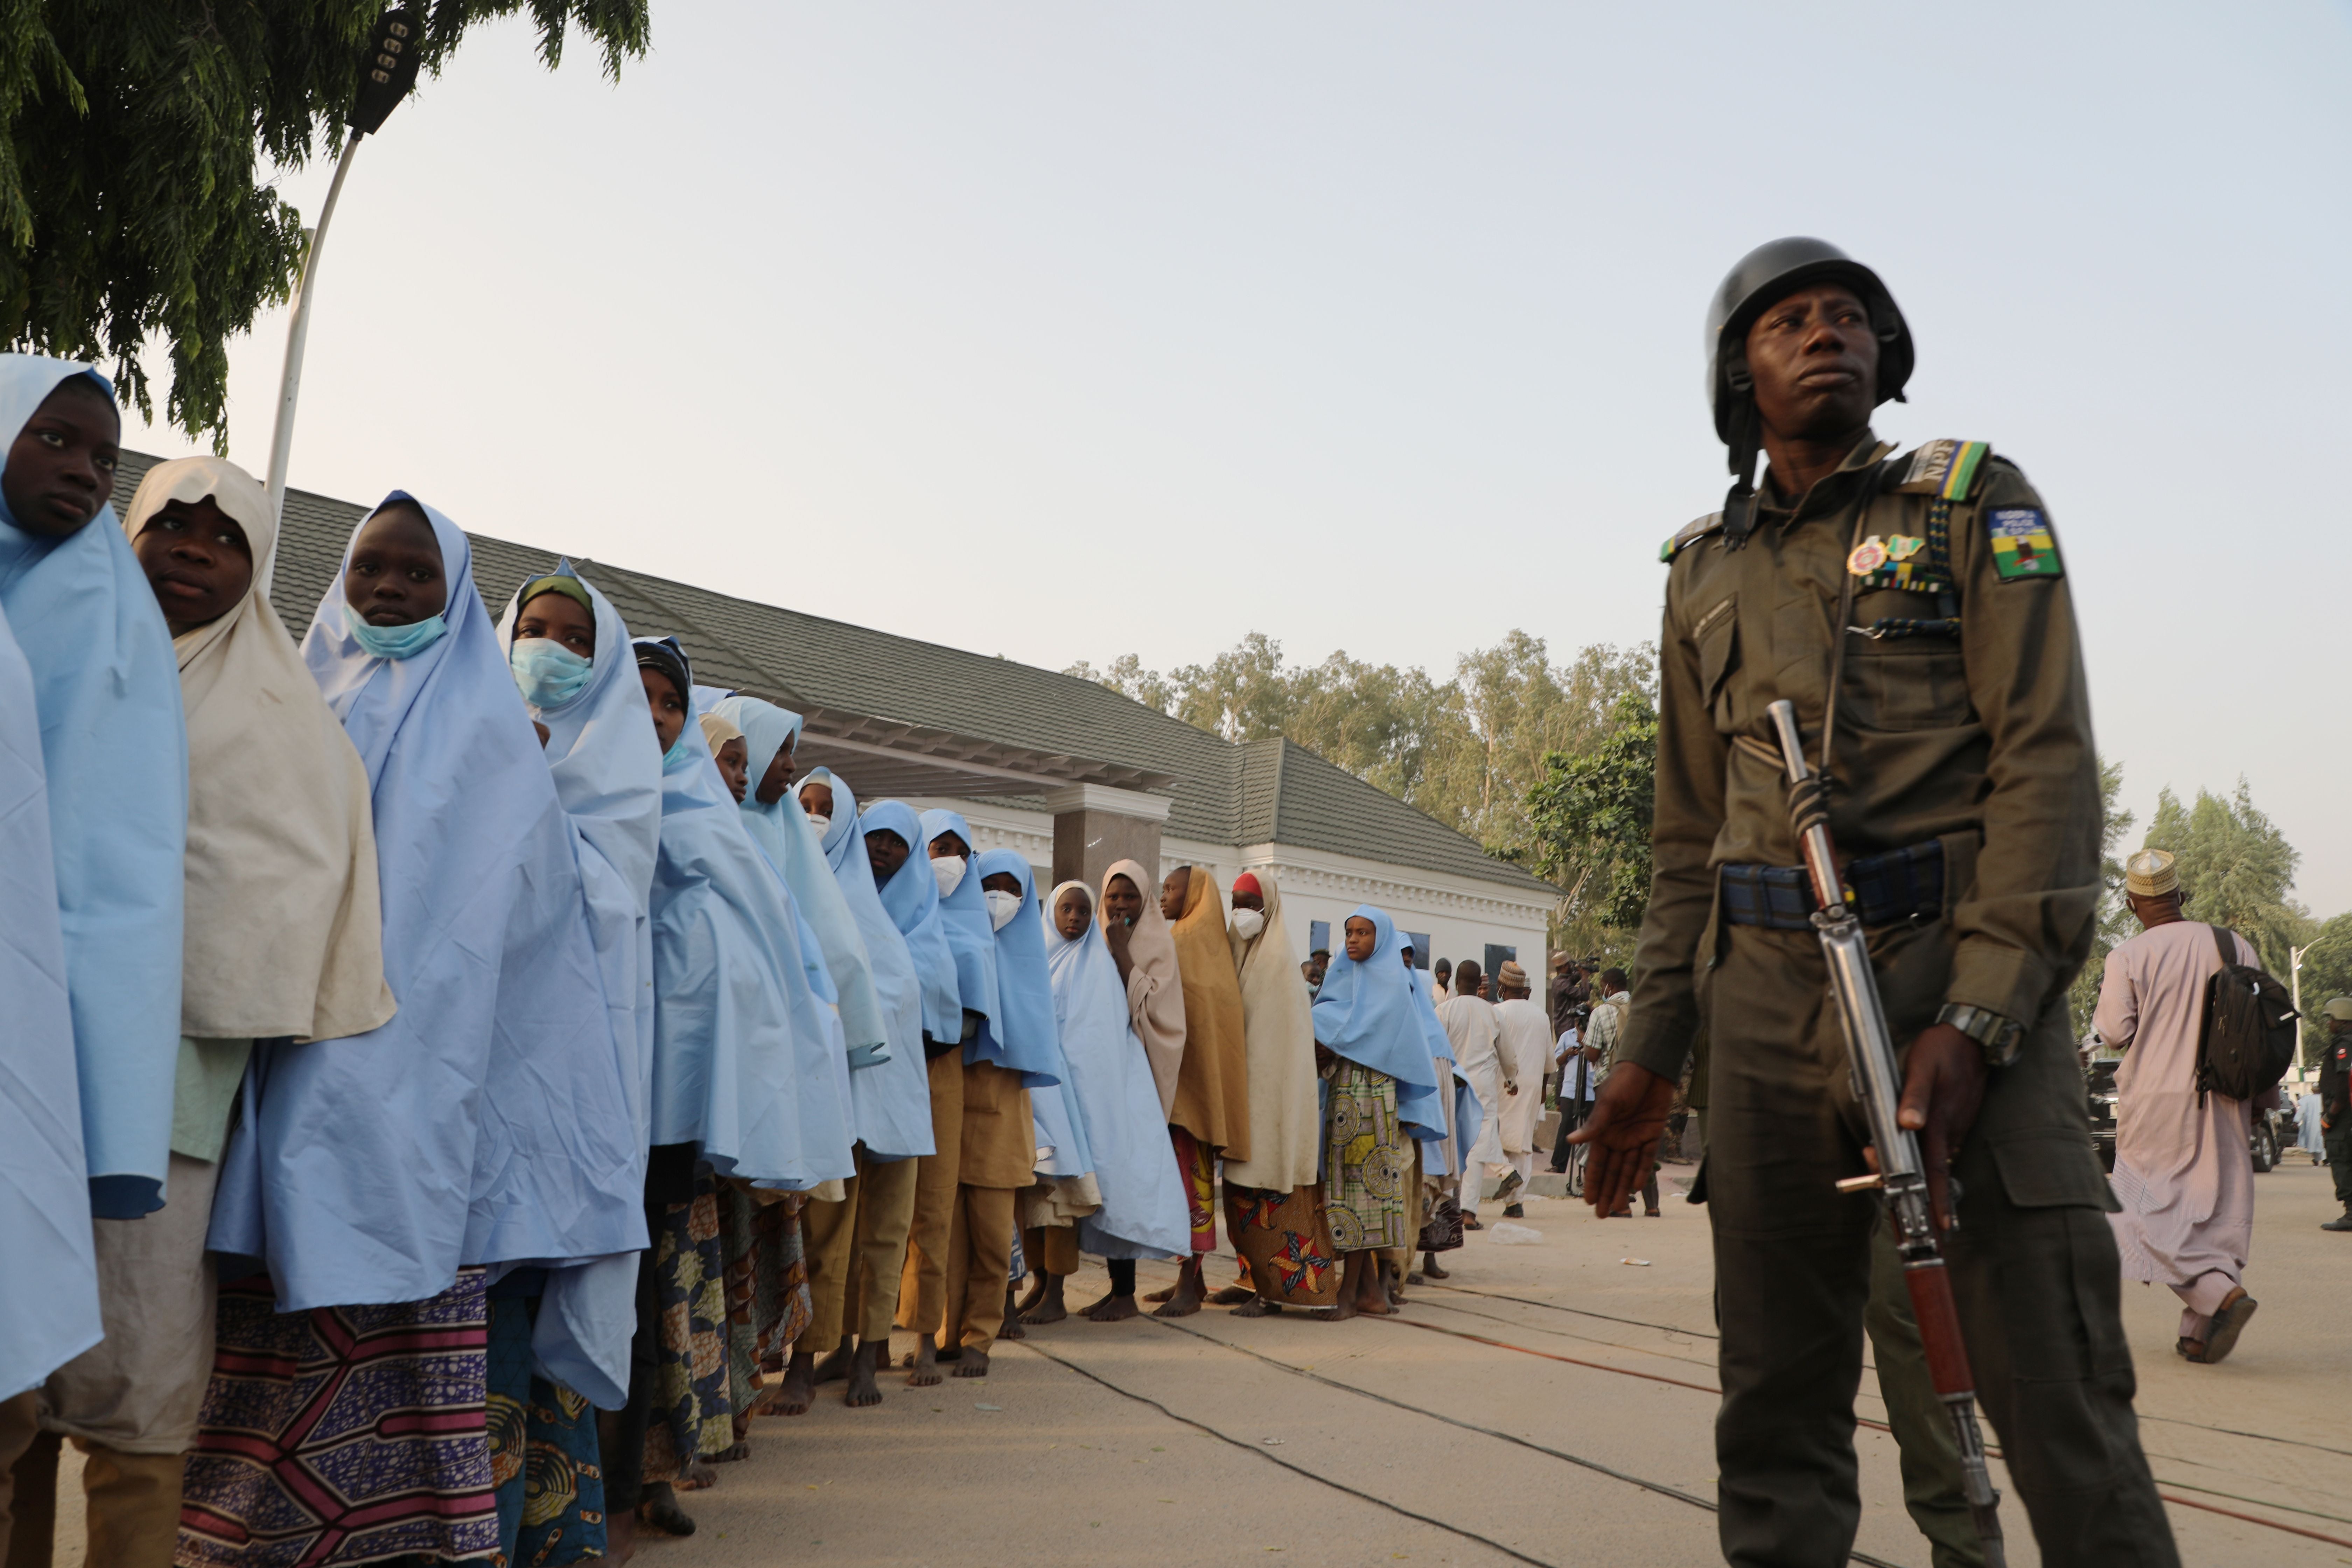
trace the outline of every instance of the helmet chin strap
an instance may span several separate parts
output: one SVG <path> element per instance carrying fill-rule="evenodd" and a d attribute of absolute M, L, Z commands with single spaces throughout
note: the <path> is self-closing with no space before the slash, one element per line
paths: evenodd
<path fill-rule="evenodd" d="M 1731 418 L 1732 428 L 1728 459 L 1729 471 L 1736 477 L 1724 503 L 1724 531 L 1727 548 L 1736 550 L 1744 546 L 1755 524 L 1758 500 L 1754 485 L 1754 473 L 1759 448 L 1759 416 L 1752 390 L 1752 380 L 1743 363 L 1730 368 L 1729 384 L 1738 401 Z"/>

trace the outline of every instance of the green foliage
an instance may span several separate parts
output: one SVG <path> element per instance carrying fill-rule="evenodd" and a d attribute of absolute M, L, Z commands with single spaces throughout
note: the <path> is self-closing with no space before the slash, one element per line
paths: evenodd
<path fill-rule="evenodd" d="M 2303 1063 L 2307 1066 L 2316 1063 L 2317 1043 L 2327 1032 L 2320 1012 L 2331 996 L 2352 995 L 2352 912 L 2347 912 L 2318 925 L 2303 956 L 2299 980 L 2304 1035 Z"/>
<path fill-rule="evenodd" d="M 1337 650 L 1318 665 L 1288 666 L 1277 640 L 1256 631 L 1205 664 L 1181 666 L 1164 677 L 1127 654 L 1101 671 L 1083 660 L 1066 669 L 1235 742 L 1284 735 L 1480 841 L 1491 855 L 1531 865 L 1534 840 L 1526 805 L 1528 792 L 1544 778 L 1547 755 L 1588 745 L 1610 730 L 1612 705 L 1623 692 L 1647 690 L 1655 679 L 1651 648 L 1587 647 L 1567 667 L 1551 665 L 1544 641 L 1515 629 L 1495 646 L 1459 658 L 1453 679 L 1440 683 L 1421 668 L 1370 664 Z"/>
<path fill-rule="evenodd" d="M 158 333 L 169 343 L 172 423 L 225 444 L 227 342 L 291 292 L 306 245 L 301 216 L 257 176 L 262 164 L 291 169 L 341 149 L 343 119 L 357 89 L 362 44 L 383 7 L 374 0 L 265 0 L 197 6 L 158 0 L 0 0 L 0 343 L 78 359 L 114 361 L 117 391 L 152 418 L 146 343 Z M 436 73 L 473 24 L 521 12 L 534 18 L 545 64 L 558 64 L 568 26 L 576 26 L 598 46 L 607 77 L 647 47 L 647 0 L 430 0 L 422 68 Z"/>
<path fill-rule="evenodd" d="M 1528 792 L 1525 801 L 1533 837 L 1533 869 L 1565 889 L 1555 924 L 1555 943 L 1569 951 L 1629 961 L 1651 892 L 1653 818 L 1658 721 L 1650 694 L 1636 688 L 1619 693 L 1609 710 L 1607 730 L 1577 752 L 1551 751 L 1545 758 L 1545 778 Z"/>
<path fill-rule="evenodd" d="M 2300 857 L 2268 817 L 2253 805 L 2248 786 L 2242 779 L 2228 799 L 2200 790 L 2194 805 L 2185 806 L 2168 787 L 2160 792 L 2146 846 L 2173 852 L 2189 919 L 2229 926 L 2255 944 L 2267 969 L 2284 977 L 2288 972 L 2289 947 L 2309 941 L 2313 927 L 2308 910 L 2288 897 Z"/>
<path fill-rule="evenodd" d="M 2090 1033 L 2105 958 L 2114 946 L 2138 930 L 2123 900 L 2124 868 L 2120 847 L 2136 819 L 2135 814 L 2121 809 L 2119 802 L 2123 780 L 2123 764 L 2101 758 L 2098 763 L 2102 802 L 2101 871 L 2102 891 L 2092 952 L 2070 989 L 2069 1001 L 2074 1037 L 2079 1041 Z"/>

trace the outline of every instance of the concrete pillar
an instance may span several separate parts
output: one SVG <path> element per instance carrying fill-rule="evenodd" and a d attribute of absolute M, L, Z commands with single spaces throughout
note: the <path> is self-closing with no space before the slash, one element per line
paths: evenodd
<path fill-rule="evenodd" d="M 1160 868 L 1161 829 L 1171 802 L 1165 796 L 1094 784 L 1075 784 L 1051 792 L 1045 799 L 1054 816 L 1053 877 L 1055 883 L 1076 879 L 1097 890 L 1110 865 L 1120 859 L 1135 859 L 1150 872 L 1155 886 L 1141 889 L 1148 899 L 1155 895 Z"/>

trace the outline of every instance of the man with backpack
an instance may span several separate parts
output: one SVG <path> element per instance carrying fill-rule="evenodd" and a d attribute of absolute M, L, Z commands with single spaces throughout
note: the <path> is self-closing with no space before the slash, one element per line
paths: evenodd
<path fill-rule="evenodd" d="M 2249 1100 L 2269 1086 L 2252 1081 L 2222 1082 L 2214 1068 L 2227 1067 L 2232 1043 L 2224 1019 L 2230 978 L 2242 966 L 2259 972 L 2259 958 L 2243 937 L 2187 918 L 2172 854 L 2146 848 L 2126 863 L 2126 900 L 2143 931 L 2110 951 L 2094 1022 L 2104 1039 L 2125 1053 L 2116 1072 L 2117 1134 L 2113 1185 L 2122 1211 L 2110 1215 L 2126 1279 L 2165 1283 L 2184 1303 L 2176 1351 L 2191 1363 L 2216 1363 L 2229 1355 L 2258 1305 L 2242 1284 L 2254 1210 Z"/>

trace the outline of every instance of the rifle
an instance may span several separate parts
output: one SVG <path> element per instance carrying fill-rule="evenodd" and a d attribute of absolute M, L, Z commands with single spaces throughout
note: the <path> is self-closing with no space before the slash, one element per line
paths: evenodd
<path fill-rule="evenodd" d="M 1923 1162 L 1916 1136 L 1896 1121 L 1902 1081 L 1864 932 L 1842 889 L 1827 824 L 1822 781 L 1806 762 L 1792 703 L 1780 700 L 1769 707 L 1790 786 L 1790 812 L 1818 906 L 1812 916 L 1848 1046 L 1852 1080 L 1871 1131 L 1879 1173 L 1837 1183 L 1841 1193 L 1878 1192 L 1895 1227 L 1896 1244 L 1934 1386 L 1953 1424 L 1962 1467 L 1963 1488 L 1990 1568 L 2005 1568 L 1998 1507 L 1975 1407 L 1975 1390 L 1951 1287 L 1933 1226 Z"/>

